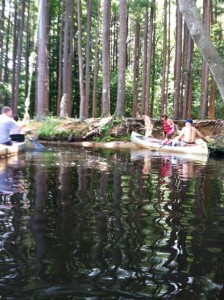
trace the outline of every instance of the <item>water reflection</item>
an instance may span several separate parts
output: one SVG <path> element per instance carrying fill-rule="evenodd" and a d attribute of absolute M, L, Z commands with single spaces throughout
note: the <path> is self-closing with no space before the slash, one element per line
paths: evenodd
<path fill-rule="evenodd" d="M 35 299 L 51 299 L 55 297 L 65 299 L 139 299 L 184 298 L 210 299 L 219 297 L 222 293 L 223 277 L 223 183 L 224 166 L 223 162 L 186 159 L 174 156 L 161 156 L 152 152 L 117 152 L 111 151 L 46 148 L 43 152 L 29 152 L 21 155 L 17 161 L 5 162 L 3 170 L 10 173 L 10 183 L 7 187 L 9 208 L 1 206 L 0 211 L 4 213 L 4 218 L 0 218 L 1 230 L 0 282 L 2 297 L 13 299 L 25 298 L 32 294 Z M 4 205 L 7 196 L 2 193 L 0 205 Z M 24 188 L 18 191 L 13 188 L 19 183 Z M 10 172 L 13 167 L 17 172 Z"/>

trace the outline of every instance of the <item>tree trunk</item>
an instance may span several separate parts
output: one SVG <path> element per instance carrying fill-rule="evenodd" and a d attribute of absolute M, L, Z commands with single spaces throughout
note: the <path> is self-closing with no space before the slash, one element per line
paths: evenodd
<path fill-rule="evenodd" d="M 167 24 L 168 22 L 167 35 L 167 60 L 166 73 L 165 88 L 164 103 L 166 103 L 166 113 L 168 109 L 169 91 L 169 85 L 170 79 L 169 81 L 170 74 L 170 70 L 171 52 L 171 37 L 170 39 L 171 33 L 171 7 L 170 0 L 168 2 L 168 19 Z"/>
<path fill-rule="evenodd" d="M 135 31 L 135 41 L 134 58 L 133 77 L 133 98 L 132 113 L 132 117 L 137 117 L 138 107 L 138 89 L 139 71 L 139 60 L 140 42 L 140 25 L 138 20 L 136 20 Z"/>
<path fill-rule="evenodd" d="M 83 121 L 85 117 L 84 115 L 85 111 L 85 97 L 84 86 L 83 71 L 83 67 L 82 48 L 82 34 L 81 19 L 82 21 L 81 12 L 81 0 L 79 0 L 77 1 L 78 19 L 78 52 L 79 70 L 79 78 L 80 96 L 80 106 L 79 117 L 80 121 Z"/>
<path fill-rule="evenodd" d="M 147 60 L 147 44 L 148 26 L 148 8 L 146 8 L 146 11 L 144 17 L 145 22 L 144 27 L 144 37 L 143 44 L 144 42 L 143 51 L 143 60 L 142 65 L 143 63 L 142 74 L 142 93 L 141 110 L 141 114 L 146 114 L 145 107 L 146 97 L 146 78 Z"/>
<path fill-rule="evenodd" d="M 155 67 L 152 68 L 151 81 L 152 81 L 151 88 L 151 96 L 150 107 L 150 111 L 149 116 L 153 118 L 154 114 L 154 108 L 155 90 L 155 71 Z M 152 65 L 155 66 L 155 56 L 156 38 L 156 11 L 154 11 L 154 18 L 155 22 L 153 27 L 153 31 L 152 48 Z"/>
<path fill-rule="evenodd" d="M 105 117 L 110 115 L 110 16 L 111 0 L 104 0 L 103 15 L 103 26 L 102 47 L 102 62 L 103 74 L 102 95 L 102 117 Z"/>
<path fill-rule="evenodd" d="M 124 115 L 125 99 L 125 81 L 126 61 L 126 49 L 127 29 L 127 25 L 126 21 L 127 15 L 127 4 L 126 0 L 120 0 L 120 9 L 119 24 L 120 24 L 119 31 L 119 59 L 118 80 L 118 86 L 117 99 L 115 115 L 118 117 L 122 117 Z"/>
<path fill-rule="evenodd" d="M 189 32 L 188 28 L 186 28 L 185 33 L 186 54 L 185 69 L 185 73 L 184 84 L 185 90 L 184 88 L 183 105 L 183 110 L 182 119 L 186 119 L 191 117 L 191 111 L 190 114 L 188 113 L 190 109 L 189 100 L 191 85 L 191 78 L 192 76 L 191 71 L 191 67 L 193 48 L 194 44 Z"/>
<path fill-rule="evenodd" d="M 97 97 L 97 89 L 98 71 L 98 49 L 99 31 L 99 27 L 100 9 L 100 0 L 98 0 L 97 20 L 96 29 L 95 43 L 95 47 L 94 56 L 95 54 L 94 61 L 94 72 L 93 89 L 92 107 L 92 117 L 95 118 L 96 116 Z"/>
<path fill-rule="evenodd" d="M 10 11 L 8 19 L 7 28 L 6 37 L 7 35 L 6 42 L 6 47 L 5 52 L 7 53 L 9 52 L 9 48 L 10 44 L 9 45 L 10 37 L 11 20 L 11 13 Z M 5 55 L 4 66 L 4 74 L 3 81 L 4 83 L 8 83 L 9 79 L 9 72 L 8 65 L 9 59 L 8 55 Z M 9 99 L 4 98 L 3 100 L 4 105 L 9 105 L 8 101 Z"/>
<path fill-rule="evenodd" d="M 71 1 L 69 24 L 69 29 L 70 27 L 69 34 L 69 47 L 68 66 L 68 87 L 67 85 L 68 90 L 68 94 L 67 113 L 70 118 L 71 117 L 72 111 L 72 80 L 73 74 L 72 69 L 74 57 L 74 3 L 75 2 Z"/>
<path fill-rule="evenodd" d="M 64 107 L 63 110 L 63 115 L 61 111 L 60 113 L 60 117 L 62 118 L 68 115 L 68 111 L 67 107 L 68 103 L 70 97 L 68 89 L 68 84 L 70 79 L 69 76 L 70 75 L 68 70 L 69 50 L 69 44 L 70 38 L 69 34 L 70 16 L 71 4 L 71 0 L 66 0 L 65 11 L 65 15 L 64 32 L 64 36 L 63 55 L 63 70 L 62 89 L 62 94 L 63 94 L 62 98 L 64 102 L 60 104 L 61 108 Z"/>
<path fill-rule="evenodd" d="M 91 22 L 91 4 L 92 4 L 91 0 L 87 0 L 87 27 L 86 46 L 86 61 L 85 80 L 85 118 L 88 118 L 89 100 L 90 82 L 90 42 L 91 34 L 90 36 Z"/>
<path fill-rule="evenodd" d="M 31 32 L 28 30 L 31 28 L 30 17 L 30 2 L 27 2 L 27 14 L 26 27 L 25 31 L 27 32 L 26 41 L 26 49 L 25 66 L 25 98 L 27 97 L 29 88 L 29 59 L 31 50 L 30 49 L 30 40 Z"/>
<path fill-rule="evenodd" d="M 3 44 L 4 46 L 3 40 L 4 42 L 4 34 L 3 34 L 5 31 L 5 0 L 2 0 L 1 11 L 0 28 L 0 54 L 1 52 L 0 61 L 0 82 L 1 82 L 3 77 L 2 73 L 3 67 L 2 69 L 3 65 L 3 61 L 4 57 L 3 55 L 4 51 L 3 52 L 4 47 Z"/>
<path fill-rule="evenodd" d="M 221 97 L 224 103 L 224 64 L 219 54 L 213 45 L 211 40 L 203 25 L 203 24 L 197 10 L 194 0 L 187 0 L 189 1 L 182 0 L 178 0 L 181 12 L 189 29 L 191 36 L 198 48 L 202 56 L 208 64 L 210 72 L 211 72 L 215 81 Z"/>
<path fill-rule="evenodd" d="M 38 24 L 38 46 L 37 55 L 38 59 L 37 90 L 37 100 L 36 109 L 37 107 L 36 116 L 36 120 L 40 120 L 47 115 L 46 106 L 48 102 L 48 98 L 49 84 L 47 70 L 48 72 L 48 50 L 47 46 L 48 42 L 48 0 L 39 0 Z"/>
<path fill-rule="evenodd" d="M 178 2 L 177 3 L 177 15 L 176 34 L 176 48 L 175 67 L 175 75 L 174 94 L 174 116 L 173 114 L 174 119 L 176 119 L 180 118 L 180 93 L 181 75 L 181 71 L 182 51 L 182 17 L 180 13 Z"/>
<path fill-rule="evenodd" d="M 214 80 L 211 80 L 210 85 L 210 94 L 209 109 L 209 116 L 210 120 L 215 120 L 215 85 Z"/>
<path fill-rule="evenodd" d="M 166 75 L 167 57 L 167 0 L 164 0 L 164 12 L 163 31 L 163 41 L 162 62 L 163 60 L 162 67 L 162 79 L 161 96 L 161 114 L 167 114 L 167 104 L 165 100 L 166 100 Z"/>
<path fill-rule="evenodd" d="M 200 118 L 205 120 L 208 114 L 208 83 L 209 71 L 208 66 L 205 60 L 203 59 L 202 65 L 201 78 L 201 90 L 200 109 Z M 210 32 L 211 12 L 211 0 L 204 0 L 203 3 L 203 12 L 204 26 L 209 34 Z"/>
<path fill-rule="evenodd" d="M 63 32 L 63 19 L 64 13 L 59 18 L 59 19 L 58 23 L 60 28 L 59 33 L 59 52 L 58 56 L 59 60 L 58 65 L 58 80 L 57 87 L 58 85 L 57 102 L 57 116 L 61 115 L 60 114 L 60 105 L 62 94 L 62 47 L 63 41 L 62 43 L 63 37 L 62 38 Z M 63 11 L 63 8 L 62 9 Z"/>
<path fill-rule="evenodd" d="M 21 3 L 20 19 L 19 28 L 18 39 L 17 44 L 16 65 L 15 84 L 15 91 L 13 105 L 12 107 L 13 113 L 17 115 L 18 113 L 18 105 L 19 91 L 20 81 L 21 63 L 22 45 L 23 37 L 24 23 L 25 5 L 25 0 L 22 0 Z"/>
<path fill-rule="evenodd" d="M 112 71 L 118 72 L 117 71 L 116 67 L 117 65 L 117 39 L 118 41 L 117 36 L 118 29 L 117 22 L 117 10 L 116 12 L 115 10 L 114 15 L 112 22 L 113 30 L 112 29 L 113 34 L 111 38 L 112 39 L 112 43 L 113 47 L 111 47 L 112 49 L 111 48 L 112 54 L 112 66 L 111 64 Z"/>
<path fill-rule="evenodd" d="M 17 40 L 17 31 L 18 19 L 17 17 L 18 13 L 18 9 L 16 1 L 14 4 L 14 12 L 15 10 L 14 17 L 13 35 L 13 51 L 12 68 L 12 78 L 11 82 L 12 82 L 11 102 L 11 107 L 14 107 L 15 91 L 15 84 L 16 66 L 16 58 Z"/>
<path fill-rule="evenodd" d="M 149 114 L 149 108 L 150 96 L 151 80 L 151 76 L 152 58 L 153 54 L 152 52 L 153 46 L 152 48 L 153 40 L 154 22 L 154 20 L 155 0 L 153 0 L 151 5 L 150 16 L 150 22 L 148 40 L 148 50 L 147 63 L 146 82 L 146 96 L 145 113 L 148 114 Z"/>

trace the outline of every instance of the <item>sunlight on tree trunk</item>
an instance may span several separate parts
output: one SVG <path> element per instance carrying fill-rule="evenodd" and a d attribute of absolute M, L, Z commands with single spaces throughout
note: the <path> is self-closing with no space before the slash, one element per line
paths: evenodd
<path fill-rule="evenodd" d="M 201 54 L 207 63 L 215 81 L 221 97 L 224 103 L 224 64 L 219 54 L 213 44 L 207 32 L 204 27 L 201 19 L 198 13 L 194 0 L 178 0 L 181 12 L 188 27 L 192 38 L 197 46 Z"/>
<path fill-rule="evenodd" d="M 48 51 L 47 47 L 48 41 L 48 2 L 45 0 L 39 0 L 38 27 L 38 49 L 37 53 L 38 59 L 37 65 L 38 63 L 37 92 L 37 105 L 36 120 L 40 120 L 47 115 L 46 106 L 47 101 L 48 103 L 48 96 L 49 84 L 47 71 L 48 61 Z"/>

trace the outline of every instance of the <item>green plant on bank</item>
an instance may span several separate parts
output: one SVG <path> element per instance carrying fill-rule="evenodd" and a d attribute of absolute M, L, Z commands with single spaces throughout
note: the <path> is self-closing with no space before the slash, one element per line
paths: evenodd
<path fill-rule="evenodd" d="M 93 141 L 98 142 L 104 142 L 119 141 L 129 142 L 130 140 L 130 135 L 123 135 L 118 137 L 114 137 L 109 135 L 101 137 L 97 136 L 93 137 Z"/>
<path fill-rule="evenodd" d="M 101 132 L 106 135 L 107 134 L 109 133 L 114 126 L 120 124 L 121 122 L 119 119 L 115 118 L 113 119 L 108 123 L 101 127 Z"/>
<path fill-rule="evenodd" d="M 54 128 L 61 124 L 59 120 L 48 119 L 50 120 L 45 120 L 42 124 L 42 125 L 38 130 L 38 137 L 41 139 L 46 139 L 59 132 Z"/>

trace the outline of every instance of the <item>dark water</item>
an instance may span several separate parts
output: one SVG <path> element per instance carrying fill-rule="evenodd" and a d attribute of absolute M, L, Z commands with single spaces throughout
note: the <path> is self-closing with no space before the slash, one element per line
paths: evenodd
<path fill-rule="evenodd" d="M 224 172 L 224 160 L 192 161 L 187 159 L 126 151 L 117 152 L 113 150 L 48 148 L 39 152 L 28 152 L 18 157 L 0 161 L 0 299 L 162 299 L 224 299 Z"/>

